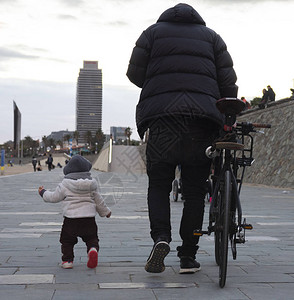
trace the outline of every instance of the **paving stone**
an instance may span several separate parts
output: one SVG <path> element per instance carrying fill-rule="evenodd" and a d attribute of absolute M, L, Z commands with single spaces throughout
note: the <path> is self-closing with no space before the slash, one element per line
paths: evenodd
<path fill-rule="evenodd" d="M 54 275 L 52 274 L 29 274 L 17 275 L 13 274 L 15 275 L 0 275 L 0 285 L 11 285 L 28 284 L 47 283 L 53 283 L 54 279 Z"/>
<path fill-rule="evenodd" d="M 292 189 L 286 198 L 279 189 L 267 187 L 244 185 L 241 197 L 244 213 L 254 229 L 246 233 L 247 243 L 237 246 L 237 260 L 233 260 L 230 251 L 226 286 L 221 290 L 218 285 L 218 267 L 215 262 L 213 236 L 203 236 L 200 240 L 197 258 L 201 264 L 202 270 L 196 274 L 184 275 L 179 274 L 179 260 L 176 249 L 181 242 L 179 235 L 179 227 L 183 205 L 182 201 L 171 201 L 172 223 L 172 235 L 171 250 L 165 261 L 166 271 L 160 274 L 151 274 L 143 270 L 153 244 L 150 234 L 147 206 L 147 176 L 136 177 L 110 174 L 123 189 L 115 190 L 112 186 L 101 181 L 102 194 L 115 196 L 117 201 L 112 203 L 113 218 L 108 219 L 97 217 L 100 245 L 99 260 L 97 269 L 86 268 L 87 257 L 85 244 L 79 238 L 79 242 L 75 247 L 75 261 L 73 270 L 64 270 L 59 265 L 61 258 L 59 239 L 59 233 L 63 219 L 60 205 L 44 203 L 37 193 L 37 187 L 42 184 L 53 190 L 62 178 L 62 170 L 54 170 L 50 172 L 44 171 L 39 174 L 30 173 L 25 176 L 15 176 L 0 179 L 1 198 L 0 205 L 0 299 L 68 299 L 85 299 L 89 297 L 96 299 L 200 299 L 290 299 L 294 285 L 294 242 L 292 225 L 294 218 L 294 193 Z M 209 206 L 206 202 L 204 228 L 207 227 Z M 94 177 L 107 175 L 94 171 Z M 19 185 L 22 189 L 11 189 Z M 33 282 L 39 277 L 39 283 Z M 35 233 L 39 236 L 29 236 Z"/>
<path fill-rule="evenodd" d="M 248 300 L 248 297 L 246 296 L 240 291 L 238 289 L 228 288 L 221 289 L 215 285 L 211 284 L 203 284 L 198 287 L 194 288 L 190 288 L 180 289 L 181 288 L 173 289 L 155 289 L 154 292 L 156 299 L 161 300 L 193 299 L 198 298 L 196 299 L 214 300 L 216 299 L 221 300 L 236 299 L 240 300 L 244 299 Z"/>
<path fill-rule="evenodd" d="M 98 289 L 94 291 L 93 290 L 87 291 L 75 291 L 74 293 L 70 293 L 67 291 L 62 291 L 58 290 L 56 291 L 52 300 L 71 300 L 92 299 L 110 299 L 127 300 L 131 299 L 142 300 L 153 300 L 158 299 L 154 295 L 152 289 L 123 289 L 125 290 L 117 289 Z"/>
<path fill-rule="evenodd" d="M 241 288 L 240 287 L 240 291 L 250 299 L 259 300 L 265 300 L 263 299 L 272 300 L 278 300 L 276 299 L 282 300 L 286 300 L 293 299 L 293 287 L 292 285 L 292 290 L 289 286 L 282 288 L 284 287 L 279 287 L 275 288 L 271 287 L 264 287 L 257 286 L 259 287 Z"/>
<path fill-rule="evenodd" d="M 47 291 L 41 291 L 37 289 L 32 290 L 24 289 L 24 287 L 17 288 L 17 286 L 13 285 L 13 290 L 6 290 L 8 289 L 2 290 L 3 286 L 1 286 L 0 293 L 0 299 L 4 299 L 23 300 L 41 300 L 39 299 L 46 300 L 51 300 L 55 292 L 51 290 Z"/>

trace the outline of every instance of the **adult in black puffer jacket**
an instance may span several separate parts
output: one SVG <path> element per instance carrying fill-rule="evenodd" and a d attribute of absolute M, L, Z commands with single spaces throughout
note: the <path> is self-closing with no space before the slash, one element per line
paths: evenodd
<path fill-rule="evenodd" d="M 202 18 L 191 6 L 184 4 L 179 4 L 167 10 L 161 15 L 156 23 L 143 32 L 137 41 L 131 57 L 127 75 L 130 81 L 142 89 L 140 100 L 137 106 L 136 118 L 139 135 L 142 138 L 152 119 L 162 116 L 173 114 L 184 115 L 191 115 L 212 120 L 218 124 L 222 124 L 222 117 L 214 105 L 215 101 L 223 97 L 237 97 L 236 75 L 234 71 L 232 59 L 222 38 L 212 30 L 206 27 Z"/>
<path fill-rule="evenodd" d="M 151 26 L 143 32 L 137 41 L 131 57 L 127 73 L 128 79 L 142 89 L 136 112 L 136 120 L 139 134 L 142 139 L 145 131 L 149 128 L 149 136 L 146 153 L 147 157 L 147 173 L 149 178 L 148 203 L 151 232 L 151 236 L 154 241 L 154 246 L 145 268 L 149 272 L 162 272 L 164 268 L 164 258 L 168 254 L 171 235 L 169 195 L 175 174 L 176 165 L 181 165 L 182 187 L 182 195 L 185 200 L 180 230 L 180 234 L 183 241 L 177 252 L 181 260 L 180 273 L 192 273 L 200 269 L 200 264 L 194 259 L 198 248 L 198 238 L 193 237 L 193 230 L 202 228 L 204 210 L 205 182 L 209 175 L 211 162 L 205 155 L 205 148 L 210 145 L 223 121 L 223 115 L 216 109 L 215 102 L 222 97 L 237 97 L 236 75 L 233 68 L 233 62 L 221 37 L 212 30 L 206 27 L 202 18 L 192 7 L 186 4 L 179 4 L 167 10 L 161 15 L 156 24 Z"/>

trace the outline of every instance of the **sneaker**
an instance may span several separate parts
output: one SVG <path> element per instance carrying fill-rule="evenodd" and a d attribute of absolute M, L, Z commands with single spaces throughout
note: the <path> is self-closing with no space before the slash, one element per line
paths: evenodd
<path fill-rule="evenodd" d="M 67 269 L 72 269 L 73 267 L 73 262 L 71 261 L 62 261 L 61 266 L 62 268 Z"/>
<path fill-rule="evenodd" d="M 201 270 L 200 263 L 199 263 L 194 259 L 191 257 L 187 256 L 184 256 L 180 257 L 180 269 L 179 273 L 182 274 L 189 274 L 194 273 L 200 270 Z"/>
<path fill-rule="evenodd" d="M 169 244 L 165 241 L 161 240 L 162 241 L 157 242 L 154 246 L 147 261 L 145 268 L 146 271 L 152 273 L 160 273 L 164 271 L 165 270 L 164 259 L 166 257 L 170 250 L 170 248 Z"/>
<path fill-rule="evenodd" d="M 98 252 L 96 248 L 93 247 L 89 250 L 88 254 L 88 258 L 87 267 L 90 268 L 96 268 L 98 263 Z"/>

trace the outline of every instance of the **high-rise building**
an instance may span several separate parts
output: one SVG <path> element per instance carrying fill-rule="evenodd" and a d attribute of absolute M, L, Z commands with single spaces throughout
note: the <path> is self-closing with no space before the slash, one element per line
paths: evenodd
<path fill-rule="evenodd" d="M 119 127 L 111 126 L 110 129 L 110 133 L 112 136 L 112 138 L 114 142 L 118 142 L 118 140 L 126 140 L 126 136 L 125 131 L 127 127 Z"/>
<path fill-rule="evenodd" d="M 79 133 L 79 143 L 87 143 L 86 135 L 89 130 L 93 137 L 98 129 L 102 129 L 102 70 L 98 68 L 98 61 L 84 61 L 82 70 L 80 68 L 79 76 L 77 81 L 76 104 L 76 129 Z"/>

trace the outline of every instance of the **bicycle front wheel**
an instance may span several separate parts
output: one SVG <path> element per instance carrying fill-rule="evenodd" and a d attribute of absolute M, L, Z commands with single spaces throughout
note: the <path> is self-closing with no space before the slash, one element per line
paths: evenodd
<path fill-rule="evenodd" d="M 178 199 L 179 188 L 178 187 L 178 183 L 177 179 L 175 179 L 172 184 L 172 196 L 174 201 L 176 202 Z"/>
<path fill-rule="evenodd" d="M 231 194 L 231 174 L 228 170 L 225 172 L 224 183 L 224 189 L 221 206 L 220 213 L 220 227 L 221 227 L 219 247 L 219 284 L 222 289 L 225 286 L 227 270 L 228 250 L 229 233 L 230 221 L 230 216 Z"/>

